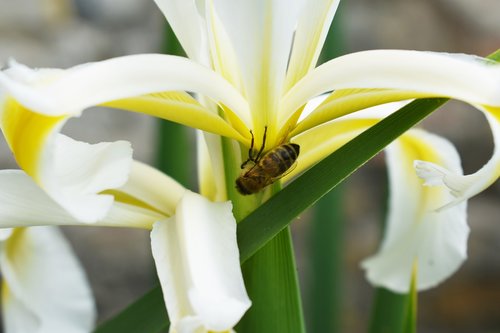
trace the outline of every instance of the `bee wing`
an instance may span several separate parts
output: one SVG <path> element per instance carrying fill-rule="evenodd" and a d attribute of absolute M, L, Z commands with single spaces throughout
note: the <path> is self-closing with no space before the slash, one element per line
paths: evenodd
<path fill-rule="evenodd" d="M 272 178 L 271 177 L 272 181 L 271 183 L 276 181 L 283 177 L 284 177 L 292 172 L 297 166 L 297 161 L 295 161 L 290 168 L 287 169 L 284 173 L 277 177 Z"/>

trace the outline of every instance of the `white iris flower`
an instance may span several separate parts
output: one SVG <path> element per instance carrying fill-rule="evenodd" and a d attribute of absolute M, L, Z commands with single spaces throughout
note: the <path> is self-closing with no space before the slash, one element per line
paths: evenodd
<path fill-rule="evenodd" d="M 173 329 L 182 332 L 230 330 L 250 305 L 239 270 L 234 220 L 229 203 L 211 202 L 227 200 L 219 135 L 236 140 L 244 153 L 250 146 L 252 129 L 256 147 L 262 147 L 264 132 L 267 127 L 266 151 L 290 140 L 302 147 L 297 167 L 290 176 L 296 175 L 381 119 L 385 114 L 366 114 L 363 110 L 377 105 L 426 97 L 449 97 L 469 103 L 485 113 L 497 145 L 490 161 L 475 174 L 463 176 L 455 150 L 447 141 L 422 131 L 410 131 L 387 149 L 392 194 L 388 228 L 380 252 L 363 263 L 370 282 L 401 292 L 409 291 L 412 272 L 416 266 L 416 287 L 421 290 L 435 285 L 453 273 L 465 258 L 468 228 L 465 223 L 465 201 L 496 181 L 500 172 L 500 66 L 474 56 L 398 50 L 375 50 L 349 54 L 315 67 L 339 0 L 156 0 L 187 53 L 188 58 L 156 54 L 133 55 L 80 65 L 69 69 L 31 69 L 14 62 L 0 74 L 1 107 L 0 122 L 5 137 L 22 171 L 0 171 L 0 225 L 4 227 L 39 225 L 81 224 L 151 228 L 153 252 Z M 59 133 L 67 118 L 80 116 L 81 111 L 96 104 L 143 113 L 170 120 L 208 132 L 200 171 L 201 193 L 212 201 L 186 190 L 165 175 L 132 160 L 130 146 L 125 142 L 91 144 L 76 141 Z M 329 96 L 306 114 L 303 108 L 315 97 L 325 93 Z M 430 187 L 422 187 L 413 167 L 415 159 L 418 174 Z M 360 111 L 355 118 L 347 116 Z"/>

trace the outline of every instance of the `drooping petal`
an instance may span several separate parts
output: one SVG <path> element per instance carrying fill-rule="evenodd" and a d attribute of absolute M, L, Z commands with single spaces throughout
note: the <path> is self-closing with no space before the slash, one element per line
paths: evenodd
<path fill-rule="evenodd" d="M 332 21 L 340 1 L 338 0 L 316 0 L 310 2 L 302 8 L 295 34 L 287 74 L 285 88 L 286 92 L 307 73 L 315 67 Z"/>
<path fill-rule="evenodd" d="M 466 203 L 463 202 L 447 209 L 436 210 L 453 197 L 446 189 L 437 187 L 425 187 L 415 174 L 413 167 L 414 160 L 423 158 L 438 164 L 457 173 L 461 172 L 460 160 L 453 146 L 443 138 L 413 129 L 387 148 L 387 160 L 389 171 L 390 195 L 389 214 L 382 245 L 375 255 L 363 261 L 362 266 L 366 271 L 368 280 L 374 285 L 384 287 L 396 292 L 405 293 L 409 292 L 413 269 L 416 268 L 416 290 L 424 290 L 435 286 L 453 274 L 465 260 L 469 229 L 466 223 Z"/>
<path fill-rule="evenodd" d="M 171 330 L 184 328 L 183 332 L 197 332 L 197 328 L 211 331 L 228 331 L 234 326 L 249 307 L 250 303 L 244 287 L 239 261 L 239 255 L 236 240 L 236 223 L 231 211 L 231 203 L 213 203 L 199 195 L 187 191 L 173 217 L 156 223 L 151 234 L 153 254 L 171 323 Z"/>
<path fill-rule="evenodd" d="M 13 227 L 40 226 L 49 225 L 89 225 L 82 222 L 71 215 L 62 207 L 51 198 L 27 175 L 21 171 L 17 170 L 2 170 L 0 173 L 0 228 Z M 151 229 L 154 222 L 155 222 L 165 217 L 161 213 L 133 203 L 118 200 L 111 206 L 107 215 L 101 220 L 95 222 L 91 225 L 129 227 Z"/>
<path fill-rule="evenodd" d="M 132 151 L 128 142 L 121 141 L 109 143 L 88 144 L 84 142 L 76 141 L 64 135 L 57 134 L 48 139 L 39 164 L 39 178 L 34 178 L 48 194 L 74 217 L 84 222 L 96 222 L 106 216 L 113 202 L 113 197 L 99 192 L 119 187 L 127 181 L 132 160 Z"/>
<path fill-rule="evenodd" d="M 484 190 L 496 181 L 500 176 L 500 107 L 479 107 L 483 112 L 490 126 L 494 141 L 494 151 L 492 156 L 488 162 L 480 169 L 474 173 L 465 176 L 457 172 L 435 164 L 431 161 L 416 161 L 415 166 L 418 176 L 424 180 L 426 185 L 431 186 L 440 186 L 447 189 L 452 195 L 452 199 L 441 208 L 446 210 L 446 207 L 451 206 L 468 199 Z"/>
<path fill-rule="evenodd" d="M 206 67 L 186 58 L 159 54 L 141 54 L 114 58 L 98 62 L 84 64 L 65 70 L 44 70 L 37 80 L 29 79 L 19 80 L 17 75 L 11 75 L 13 67 L 6 71 L 0 73 L 0 88 L 5 90 L 16 100 L 27 108 L 46 115 L 58 115 L 79 114 L 83 109 L 93 106 L 116 100 L 159 92 L 172 91 L 188 91 L 203 94 L 226 106 L 239 116 L 243 122 L 250 125 L 250 116 L 247 102 L 235 88 L 218 74 Z"/>
<path fill-rule="evenodd" d="M 104 217 L 107 213 L 112 203 L 112 197 L 98 194 L 102 190 L 120 186 L 126 181 L 131 161 L 132 152 L 130 146 L 127 142 L 102 143 L 93 145 L 73 140 L 58 133 L 69 116 L 48 116 L 34 112 L 24 107 L 17 101 L 8 96 L 4 101 L 0 116 L 0 126 L 18 164 L 56 201 L 77 219 L 86 222 L 93 222 Z"/>
<path fill-rule="evenodd" d="M 207 39 L 205 25 L 202 15 L 200 15 L 199 3 L 203 1 L 191 0 L 155 0 L 155 2 L 163 13 L 186 53 L 190 58 L 196 60 L 201 63 L 208 61 L 208 52 Z"/>
<path fill-rule="evenodd" d="M 0 265 L 3 277 L 2 294 L 3 317 L 6 333 L 51 333 L 56 332 L 79 333 L 87 333 L 92 331 L 96 316 L 96 311 L 91 290 L 82 268 L 59 230 L 53 227 L 17 228 L 9 239 L 3 244 L 0 256 Z"/>
<path fill-rule="evenodd" d="M 215 10 L 229 38 L 239 63 L 242 79 L 253 116 L 253 127 L 256 135 L 261 138 L 264 126 L 269 125 L 268 134 L 273 136 L 278 104 L 283 88 L 287 65 L 291 48 L 293 35 L 299 18 L 300 12 L 304 5 L 303 0 L 275 0 L 271 1 L 263 0 L 213 0 Z"/>
<path fill-rule="evenodd" d="M 374 50 L 354 53 L 336 58 L 318 67 L 310 72 L 289 91 L 282 101 L 282 111 L 280 123 L 284 123 L 293 112 L 313 97 L 328 91 L 339 89 L 360 88 L 371 88 L 394 89 L 424 93 L 431 97 L 440 96 L 453 98 L 473 104 L 496 106 L 500 106 L 500 66 L 487 60 L 472 56 L 427 52 L 395 50 Z"/>

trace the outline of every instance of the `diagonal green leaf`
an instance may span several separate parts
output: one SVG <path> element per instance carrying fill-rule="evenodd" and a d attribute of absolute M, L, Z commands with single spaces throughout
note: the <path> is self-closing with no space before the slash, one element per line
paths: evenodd
<path fill-rule="evenodd" d="M 239 333 L 251 333 L 255 332 L 264 333 L 286 332 L 291 333 L 304 333 L 305 329 L 295 260 L 292 243 L 290 227 L 282 231 L 251 258 L 242 265 L 242 269 L 245 283 L 252 305 L 235 329 Z"/>
<path fill-rule="evenodd" d="M 238 224 L 238 242 L 241 252 L 241 261 L 243 262 L 253 255 L 256 251 L 283 229 L 298 215 L 313 204 L 380 151 L 391 142 L 423 119 L 436 109 L 445 103 L 448 99 L 443 98 L 417 99 L 362 133 L 308 170 L 281 191 L 275 195 L 242 221 Z"/>

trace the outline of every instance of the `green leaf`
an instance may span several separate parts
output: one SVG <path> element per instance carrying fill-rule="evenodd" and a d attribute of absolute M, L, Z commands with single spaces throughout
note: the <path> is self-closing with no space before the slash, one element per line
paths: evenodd
<path fill-rule="evenodd" d="M 239 223 L 237 233 L 240 250 L 240 258 L 242 263 L 247 260 L 288 225 L 293 219 L 323 196 L 392 141 L 416 124 L 448 100 L 443 98 L 417 100 L 409 104 L 361 134 L 304 173 L 288 186 L 279 192 Z M 132 304 L 127 310 L 128 316 L 120 315 L 101 327 L 124 327 L 119 331 L 100 329 L 96 332 L 103 333 L 119 332 L 123 333 L 131 332 L 155 333 L 159 330 L 127 330 L 127 322 L 148 321 L 158 322 L 165 318 L 164 314 L 158 319 L 159 311 L 141 312 L 141 303 L 151 298 L 151 302 L 159 303 L 157 298 L 161 298 L 161 292 L 158 287 L 137 302 L 137 313 L 134 310 L 136 303 Z M 112 324 L 116 321 L 124 321 L 125 323 Z M 162 325 L 154 327 L 161 329 Z M 163 307 L 160 311 L 165 311 Z"/>
<path fill-rule="evenodd" d="M 286 228 L 269 242 L 242 266 L 246 288 L 253 305 L 247 312 L 235 329 L 238 333 L 273 333 L 277 332 L 298 333 L 305 332 L 299 288 L 290 230 Z"/>
<path fill-rule="evenodd" d="M 436 109 L 449 100 L 441 97 L 430 99 L 420 99 L 412 102 L 362 133 L 308 170 L 281 191 L 275 195 L 242 221 L 238 224 L 238 243 L 240 247 L 242 263 L 248 259 L 261 247 L 289 224 L 298 215 L 313 204 L 380 151 L 391 142 L 423 119 Z"/>

